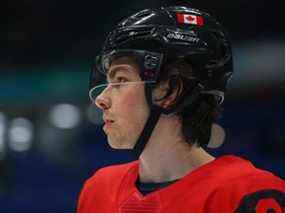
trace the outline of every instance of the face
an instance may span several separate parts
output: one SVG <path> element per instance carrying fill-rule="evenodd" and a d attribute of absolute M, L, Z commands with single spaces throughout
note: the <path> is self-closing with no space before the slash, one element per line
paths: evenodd
<path fill-rule="evenodd" d="M 112 148 L 121 149 L 129 149 L 133 148 L 139 136 L 142 131 L 149 114 L 149 108 L 145 96 L 144 85 L 139 75 L 139 69 L 136 63 L 130 58 L 124 56 L 113 61 L 108 71 L 107 77 L 108 83 L 122 83 L 126 82 L 125 84 L 115 85 L 111 84 L 103 90 L 103 91 L 96 99 L 96 104 L 103 112 L 103 117 L 104 123 L 103 129 L 107 136 L 108 142 Z M 128 82 L 139 82 L 132 84 Z"/>

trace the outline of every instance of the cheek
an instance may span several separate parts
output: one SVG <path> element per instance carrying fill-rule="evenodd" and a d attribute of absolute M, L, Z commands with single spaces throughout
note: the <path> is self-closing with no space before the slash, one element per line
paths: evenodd
<path fill-rule="evenodd" d="M 128 109 L 132 108 L 137 107 L 141 104 L 140 101 L 141 101 L 138 94 L 137 94 L 133 91 L 129 91 L 123 96 L 125 97 L 122 97 L 120 101 L 122 105 L 124 105 L 127 110 L 128 107 Z"/>
<path fill-rule="evenodd" d="M 146 119 L 148 115 L 149 111 L 146 100 L 145 101 L 144 93 L 140 94 L 139 94 L 133 90 L 129 90 L 122 98 L 121 96 L 120 101 L 117 106 L 117 107 L 121 107 L 117 109 L 119 113 L 124 120 L 125 121 L 130 122 L 129 125 L 141 125 Z"/>

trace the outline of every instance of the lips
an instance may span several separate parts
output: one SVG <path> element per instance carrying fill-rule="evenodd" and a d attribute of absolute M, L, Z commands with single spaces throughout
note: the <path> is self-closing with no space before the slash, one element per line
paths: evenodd
<path fill-rule="evenodd" d="M 105 124 L 111 124 L 115 122 L 112 120 L 105 120 L 105 122 L 104 120 Z"/>
<path fill-rule="evenodd" d="M 110 128 L 114 122 L 114 120 L 104 117 L 103 116 L 104 124 L 105 122 L 103 129 Z"/>
<path fill-rule="evenodd" d="M 107 123 L 113 123 L 114 121 L 114 120 L 109 118 L 103 117 L 104 122 Z"/>

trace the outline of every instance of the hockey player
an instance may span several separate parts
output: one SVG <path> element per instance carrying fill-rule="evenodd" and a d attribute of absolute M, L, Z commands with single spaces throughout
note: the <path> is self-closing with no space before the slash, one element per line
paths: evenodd
<path fill-rule="evenodd" d="M 269 172 L 255 168 L 250 162 L 232 155 L 223 156 L 216 158 L 205 151 L 204 147 L 211 143 L 212 134 L 217 126 L 213 123 L 219 114 L 228 80 L 233 72 L 231 47 L 225 30 L 212 16 L 202 11 L 191 8 L 177 6 L 164 8 L 143 10 L 121 21 L 108 36 L 101 53 L 96 59 L 96 68 L 92 71 L 90 98 L 103 111 L 104 129 L 110 146 L 116 149 L 132 149 L 138 160 L 130 163 L 106 167 L 97 171 L 85 184 L 80 195 L 77 209 L 78 213 L 210 213 L 235 212 L 280 213 L 285 211 L 285 182 Z"/>

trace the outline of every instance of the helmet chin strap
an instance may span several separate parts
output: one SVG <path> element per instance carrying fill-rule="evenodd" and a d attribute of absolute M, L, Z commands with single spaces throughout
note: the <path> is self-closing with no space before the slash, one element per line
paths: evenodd
<path fill-rule="evenodd" d="M 150 113 L 143 130 L 142 131 L 133 149 L 133 152 L 136 158 L 138 159 L 145 147 L 150 138 L 153 131 L 158 121 L 161 114 L 164 110 L 159 106 L 155 105 L 152 100 L 152 92 L 154 87 L 149 85 L 147 86 L 146 84 L 145 89 L 146 97 L 148 104 L 148 105 L 150 108 Z"/>
<path fill-rule="evenodd" d="M 155 85 L 145 85 L 145 90 L 146 98 L 148 105 L 150 109 L 150 113 L 148 118 L 142 131 L 132 151 L 137 159 L 138 159 L 141 154 L 142 153 L 150 138 L 153 131 L 154 131 L 155 127 L 156 126 L 160 116 L 162 113 L 169 114 L 174 112 L 174 109 L 167 110 L 153 103 L 152 95 L 152 91 L 154 90 Z"/>
<path fill-rule="evenodd" d="M 175 112 L 174 111 L 174 109 L 168 110 L 154 104 L 152 100 L 152 92 L 155 86 L 151 85 L 146 85 L 145 89 L 146 97 L 148 104 L 150 108 L 150 113 L 143 130 L 142 131 L 133 149 L 133 152 L 137 160 L 143 151 L 150 138 L 153 131 L 158 121 L 161 114 L 163 113 L 167 114 Z M 193 88 L 192 95 L 183 103 L 185 104 L 181 106 L 188 105 L 192 105 L 197 99 L 203 88 L 203 86 L 199 84 L 198 83 L 194 89 Z"/>
<path fill-rule="evenodd" d="M 151 136 L 152 133 L 157 123 L 162 112 L 162 108 L 158 106 L 153 105 L 150 110 L 150 113 L 147 121 L 142 132 L 141 133 L 137 142 L 133 150 L 134 153 L 137 159 L 139 158 Z"/>

